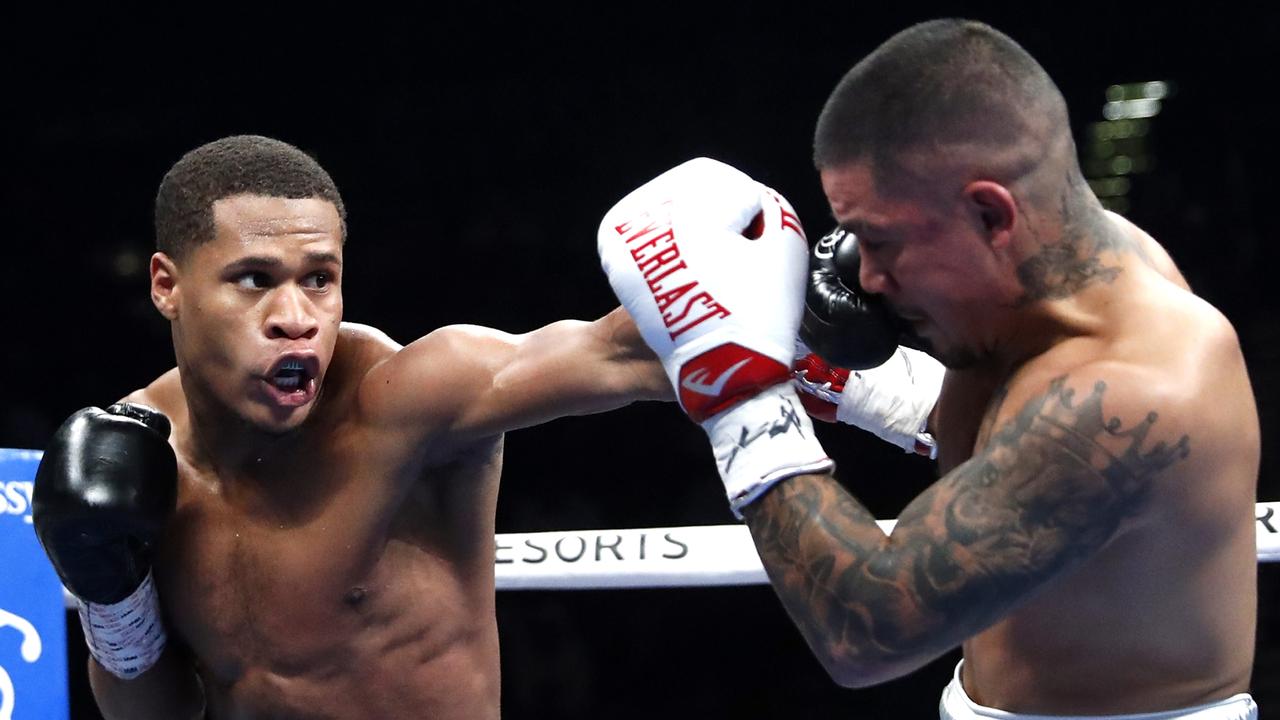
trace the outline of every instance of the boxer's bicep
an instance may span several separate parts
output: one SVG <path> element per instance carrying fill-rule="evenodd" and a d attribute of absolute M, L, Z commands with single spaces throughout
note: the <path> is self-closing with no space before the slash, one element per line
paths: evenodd
<path fill-rule="evenodd" d="M 473 325 L 444 327 L 409 345 L 368 374 L 361 405 L 378 416 L 444 430 L 460 439 L 488 436 L 561 417 L 609 410 L 639 399 L 659 399 L 670 393 L 660 365 L 648 350 L 623 311 L 616 311 L 595 322 L 564 320 L 519 336 Z"/>
<path fill-rule="evenodd" d="M 993 623 L 1049 581 L 1098 552 L 1116 536 L 1147 518 L 1151 485 L 1162 472 L 1187 457 L 1191 440 L 1179 425 L 1178 412 L 1164 413 L 1162 406 L 1174 401 L 1126 381 L 1084 372 L 1076 377 L 1059 376 L 998 423 L 978 453 L 935 483 L 904 510 L 889 543 L 892 558 L 913 568 L 912 596 L 922 615 L 930 615 L 953 645 Z"/>
<path fill-rule="evenodd" d="M 359 393 L 359 407 L 362 415 L 373 424 L 400 428 L 415 436 L 439 438 L 440 434 L 459 424 L 492 387 L 496 375 L 511 353 L 516 337 L 484 326 L 452 325 L 439 328 L 379 359 L 362 378 Z"/>
<path fill-rule="evenodd" d="M 1125 380 L 1114 393 L 1101 375 L 1057 378 L 999 424 L 979 453 L 940 479 L 903 511 L 890 538 L 869 532 L 870 515 L 835 484 L 805 477 L 787 483 L 778 497 L 768 497 L 767 512 L 749 518 L 763 558 L 781 597 L 836 677 L 851 685 L 878 682 L 909 672 L 996 622 L 1052 579 L 1091 556 L 1144 514 L 1151 484 L 1160 473 L 1188 456 L 1191 440 L 1179 429 L 1178 412 L 1161 422 L 1163 400 Z"/>
<path fill-rule="evenodd" d="M 640 399 L 662 399 L 670 396 L 669 384 L 660 364 L 644 344 L 629 317 L 619 309 L 594 322 L 567 320 L 554 323 L 524 335 L 510 336 L 508 345 L 495 363 L 491 382 L 468 413 L 468 426 L 508 430 L 537 424 L 560 417 L 607 411 Z"/>

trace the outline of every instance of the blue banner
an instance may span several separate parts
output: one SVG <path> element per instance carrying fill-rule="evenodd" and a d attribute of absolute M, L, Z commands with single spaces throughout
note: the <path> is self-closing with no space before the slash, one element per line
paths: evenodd
<path fill-rule="evenodd" d="M 0 590 L 0 720 L 68 720 L 69 710 L 66 645 L 66 621 L 61 584 L 33 531 L 30 502 L 33 480 L 42 453 L 30 450 L 0 449 Z"/>

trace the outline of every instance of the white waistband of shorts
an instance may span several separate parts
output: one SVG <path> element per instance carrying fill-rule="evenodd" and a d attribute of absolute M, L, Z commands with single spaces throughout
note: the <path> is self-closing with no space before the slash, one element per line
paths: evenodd
<path fill-rule="evenodd" d="M 1019 714 L 979 705 L 969 698 L 963 688 L 960 677 L 963 660 L 957 665 L 952 680 L 944 690 L 939 707 L 940 720 L 1083 720 L 1216 720 L 1258 720 L 1257 706 L 1249 694 L 1243 693 L 1218 701 L 1198 706 L 1169 711 L 1108 716 L 1055 716 Z"/>

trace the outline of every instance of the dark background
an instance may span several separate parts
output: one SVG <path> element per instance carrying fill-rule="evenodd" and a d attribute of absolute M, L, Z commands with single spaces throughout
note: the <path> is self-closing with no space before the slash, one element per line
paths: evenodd
<path fill-rule="evenodd" d="M 298 6 L 295 13 L 210 5 L 198 11 L 14 14 L 0 20 L 4 137 L 0 183 L 8 264 L 0 280 L 4 326 L 0 446 L 40 448 L 63 417 L 84 404 L 107 404 L 172 366 L 168 329 L 146 299 L 151 203 L 162 173 L 185 151 L 219 136 L 248 132 L 277 136 L 314 154 L 338 182 L 350 213 L 346 284 L 347 319 L 378 325 L 403 343 L 446 323 L 477 323 L 519 333 L 564 317 L 593 318 L 615 305 L 593 250 L 596 224 L 613 201 L 662 170 L 697 154 L 726 160 L 788 195 L 816 237 L 830 220 L 808 153 L 812 127 L 826 95 L 850 65 L 890 35 L 914 21 L 955 14 L 986 20 L 1021 42 L 1055 78 L 1069 101 L 1079 138 L 1099 114 L 1111 83 L 1167 79 L 1177 84 L 1147 139 L 1156 166 L 1133 180 L 1128 215 L 1163 242 L 1195 288 L 1229 315 L 1241 336 L 1261 410 L 1264 444 L 1260 499 L 1280 499 L 1275 437 L 1280 409 L 1280 334 L 1269 282 L 1276 255 L 1274 82 L 1280 15 L 1228 7 L 1185 11 L 1114 3 L 1094 8 L 840 4 L 612 5 L 381 9 L 367 4 Z M 954 664 L 951 656 L 908 678 L 871 690 L 845 691 L 826 679 L 767 587 L 499 594 L 506 718 L 677 718 L 929 717 Z M 509 435 L 499 531 L 731 523 L 703 435 L 671 406 L 650 404 L 588 419 L 569 419 Z M 931 467 L 846 427 L 821 429 L 846 483 L 881 517 L 893 517 L 931 478 Z M 1280 568 L 1261 565 L 1262 596 L 1254 691 L 1266 714 L 1280 714 Z M 74 718 L 96 718 L 81 678 L 84 650 L 73 625 Z"/>

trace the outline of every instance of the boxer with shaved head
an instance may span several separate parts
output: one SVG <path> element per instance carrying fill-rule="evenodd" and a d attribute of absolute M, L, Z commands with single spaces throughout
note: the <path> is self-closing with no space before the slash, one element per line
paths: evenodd
<path fill-rule="evenodd" d="M 839 267 L 809 270 L 802 234 L 788 225 L 782 199 L 731 168 L 696 161 L 668 172 L 619 203 L 600 226 L 599 250 L 615 291 L 667 368 L 684 408 L 709 434 L 734 512 L 746 519 L 774 588 L 816 655 L 837 682 L 854 688 L 898 679 L 960 645 L 965 656 L 940 704 L 943 718 L 1256 718 L 1257 709 L 1248 693 L 1256 619 L 1255 502 L 1260 436 L 1254 397 L 1235 330 L 1222 313 L 1190 292 L 1163 250 L 1138 227 L 1104 210 L 1080 173 L 1063 97 L 1039 63 L 1009 37 L 980 22 L 937 20 L 912 27 L 891 38 L 850 70 L 833 91 L 817 123 L 813 155 L 838 231 L 814 249 Z M 890 385 L 869 394 L 852 375 L 854 401 L 820 383 L 843 417 L 909 450 L 936 454 L 942 476 L 905 508 L 888 536 L 857 498 L 857 487 L 896 481 L 851 465 L 840 470 L 852 493 L 836 481 L 798 401 L 787 371 L 809 279 L 822 284 L 816 321 L 805 323 L 808 345 L 879 361 L 887 332 L 947 365 L 936 402 L 906 371 L 871 373 Z M 628 256 L 655 238 L 680 249 L 682 267 L 661 285 L 702 288 L 719 313 L 678 337 L 666 326 L 652 278 Z M 696 392 L 702 378 L 716 378 L 714 398 Z M 887 318 L 883 326 L 865 322 L 869 312 Z"/>

